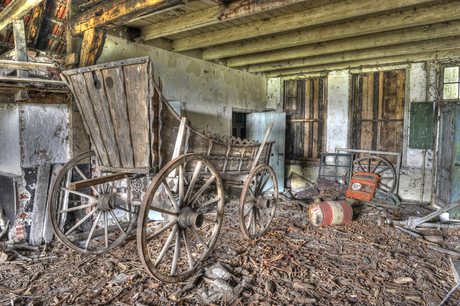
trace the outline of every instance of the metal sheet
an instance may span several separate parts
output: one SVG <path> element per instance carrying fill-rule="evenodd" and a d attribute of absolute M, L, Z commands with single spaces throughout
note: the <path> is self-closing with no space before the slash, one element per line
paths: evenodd
<path fill-rule="evenodd" d="M 260 141 L 262 141 L 264 137 L 267 127 L 274 121 L 274 125 L 267 141 L 276 141 L 273 146 L 272 153 L 269 164 L 275 171 L 277 178 L 279 191 L 283 191 L 284 189 L 285 148 L 285 137 L 286 117 L 286 113 L 253 113 L 248 116 L 248 138 Z"/>

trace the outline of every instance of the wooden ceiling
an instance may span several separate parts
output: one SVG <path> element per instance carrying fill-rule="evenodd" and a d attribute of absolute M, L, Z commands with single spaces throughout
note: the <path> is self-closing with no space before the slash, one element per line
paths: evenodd
<path fill-rule="evenodd" d="M 452 55 L 460 46 L 460 1 L 400 0 L 345 0 L 278 0 L 272 1 L 250 0 L 236 0 L 226 4 L 211 0 L 190 1 L 137 18 L 125 23 L 126 27 L 138 28 L 135 40 L 177 52 L 195 56 L 210 61 L 218 61 L 232 68 L 243 69 L 253 73 L 263 73 L 270 77 L 371 65 L 417 61 Z"/>

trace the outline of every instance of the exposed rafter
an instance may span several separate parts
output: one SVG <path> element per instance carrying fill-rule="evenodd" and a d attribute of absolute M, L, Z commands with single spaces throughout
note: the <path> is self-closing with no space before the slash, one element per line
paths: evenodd
<path fill-rule="evenodd" d="M 19 19 L 26 15 L 30 10 L 44 0 L 13 0 L 10 4 L 5 7 L 5 9 L 0 12 L 0 31 L 13 21 L 13 19 Z"/>
<path fill-rule="evenodd" d="M 90 9 L 80 14 L 72 19 L 70 27 L 71 35 L 81 34 L 87 30 L 99 27 L 103 27 L 110 28 L 115 26 L 122 25 L 132 19 L 152 12 L 152 11 L 171 6 L 181 5 L 182 1 L 180 0 L 132 0 L 128 1 L 122 0 L 111 0 L 101 3 Z"/>

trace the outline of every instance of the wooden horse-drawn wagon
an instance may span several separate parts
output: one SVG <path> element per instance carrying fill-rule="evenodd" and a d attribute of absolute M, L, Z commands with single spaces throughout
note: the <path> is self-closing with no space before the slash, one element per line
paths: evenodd
<path fill-rule="evenodd" d="M 148 57 L 138 58 L 65 71 L 62 76 L 74 95 L 93 149 L 76 156 L 64 165 L 55 178 L 49 198 L 49 215 L 55 235 L 68 247 L 86 254 L 100 254 L 120 244 L 137 225 L 138 250 L 142 263 L 151 276 L 165 282 L 175 282 L 182 281 L 194 273 L 209 255 L 215 245 L 223 222 L 224 200 L 224 185 L 242 187 L 239 209 L 239 221 L 242 232 L 248 239 L 255 239 L 267 231 L 275 212 L 278 195 L 278 185 L 274 170 L 268 165 L 273 142 L 266 141 L 272 125 L 268 129 L 264 140 L 260 143 L 232 138 L 220 138 L 210 133 L 203 134 L 188 125 L 185 119 L 178 116 L 163 97 L 159 86 L 153 78 L 153 68 Z"/>

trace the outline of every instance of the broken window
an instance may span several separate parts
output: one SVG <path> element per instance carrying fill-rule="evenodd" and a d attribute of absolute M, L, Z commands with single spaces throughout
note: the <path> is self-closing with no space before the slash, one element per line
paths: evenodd
<path fill-rule="evenodd" d="M 287 159 L 294 160 L 319 160 L 321 153 L 325 151 L 326 109 L 326 88 L 327 77 L 298 80 L 288 80 L 284 82 L 285 102 L 285 109 L 287 121 L 286 126 L 286 151 Z"/>
<path fill-rule="evenodd" d="M 459 68 L 458 66 L 456 67 L 448 67 L 444 68 L 444 77 L 443 94 L 443 98 L 446 99 L 459 99 L 459 82 L 460 84 L 459 75 Z"/>
<path fill-rule="evenodd" d="M 402 153 L 403 144 L 404 109 L 405 97 L 405 70 L 390 71 L 360 74 L 354 74 L 352 78 L 353 86 L 351 105 L 352 126 L 351 131 L 351 143 L 353 149 L 395 152 Z M 396 162 L 396 157 L 390 157 L 389 160 L 394 163 Z"/>

